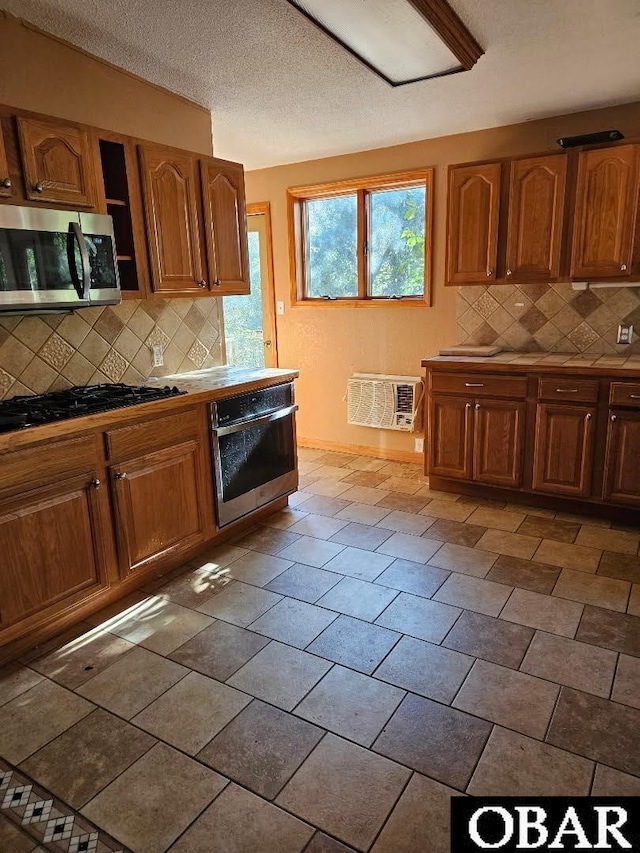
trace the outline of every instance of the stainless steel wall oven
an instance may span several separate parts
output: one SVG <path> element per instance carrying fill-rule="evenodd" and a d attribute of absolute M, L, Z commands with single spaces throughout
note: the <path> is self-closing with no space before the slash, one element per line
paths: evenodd
<path fill-rule="evenodd" d="M 292 493 L 298 485 L 295 421 L 294 383 L 284 383 L 211 403 L 212 448 L 219 527 L 223 527 L 279 497 Z"/>

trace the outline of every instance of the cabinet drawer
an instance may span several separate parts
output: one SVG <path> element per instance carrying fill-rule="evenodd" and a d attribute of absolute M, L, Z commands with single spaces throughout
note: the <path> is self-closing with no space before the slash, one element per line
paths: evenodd
<path fill-rule="evenodd" d="M 431 380 L 432 391 L 468 395 L 472 397 L 481 396 L 486 396 L 510 398 L 526 398 L 527 378 L 523 376 L 515 376 L 495 374 L 481 374 L 445 373 L 433 372 Z"/>
<path fill-rule="evenodd" d="M 106 435 L 107 449 L 108 456 L 111 461 L 115 461 L 139 456 L 191 439 L 199 437 L 199 422 L 198 411 L 195 407 L 175 414 L 108 431 Z"/>
<path fill-rule="evenodd" d="M 540 377 L 538 391 L 538 398 L 548 400 L 560 400 L 568 402 L 596 403 L 598 399 L 598 380 L 566 377 L 561 376 L 553 377 Z"/>
<path fill-rule="evenodd" d="M 611 384 L 610 393 L 610 403 L 613 405 L 625 406 L 629 407 L 640 408 L 640 384 L 621 383 L 615 382 Z"/>
<path fill-rule="evenodd" d="M 9 495 L 17 491 L 22 492 L 83 474 L 89 475 L 95 472 L 98 462 L 95 439 L 90 435 L 81 438 L 45 444 L 9 452 L 0 456 L 0 492 Z"/>

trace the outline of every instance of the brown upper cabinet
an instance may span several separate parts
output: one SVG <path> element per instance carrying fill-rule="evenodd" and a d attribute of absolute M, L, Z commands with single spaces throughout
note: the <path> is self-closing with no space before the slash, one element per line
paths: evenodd
<path fill-rule="evenodd" d="M 205 228 L 209 274 L 214 294 L 249 294 L 247 235 L 243 165 L 210 158 L 201 160 L 201 173 L 203 196 Z"/>
<path fill-rule="evenodd" d="M 501 175 L 502 168 L 500 163 L 454 166 L 449 169 L 448 225 L 447 230 L 447 284 L 469 284 L 494 280 L 497 275 L 498 235 Z"/>
<path fill-rule="evenodd" d="M 71 205 L 77 207 L 94 208 L 96 201 L 94 163 L 96 157 L 87 129 L 55 120 L 18 117 L 17 123 L 24 175 L 26 197 L 31 200 L 46 203 Z"/>
<path fill-rule="evenodd" d="M 10 197 L 12 194 L 12 181 L 9 175 L 8 159 L 7 157 L 1 122 L 0 123 L 0 197 Z"/>
<path fill-rule="evenodd" d="M 571 269 L 571 276 L 587 278 L 629 276 L 632 271 L 633 238 L 635 229 L 638 199 L 638 145 L 623 145 L 609 148 L 583 151 L 579 154 L 575 209 L 574 233 Z"/>
<path fill-rule="evenodd" d="M 508 226 L 506 256 L 506 277 L 508 281 L 524 282 L 555 281 L 560 275 L 561 249 L 567 167 L 566 155 L 558 154 L 513 161 L 511 165 L 508 210 Z"/>

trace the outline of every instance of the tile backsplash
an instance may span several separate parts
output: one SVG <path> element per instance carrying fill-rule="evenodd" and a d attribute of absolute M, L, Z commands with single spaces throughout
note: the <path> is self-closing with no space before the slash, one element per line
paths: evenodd
<path fill-rule="evenodd" d="M 581 291 L 573 290 L 570 283 L 559 284 L 485 285 L 458 287 L 456 298 L 457 343 L 478 345 L 499 344 L 506 350 L 598 354 L 619 354 L 628 355 L 640 353 L 640 287 L 626 288 L 604 288 Z M 617 327 L 621 323 L 634 325 L 634 343 L 630 345 L 616 345 Z"/>
<path fill-rule="evenodd" d="M 0 315 L 0 399 L 101 382 L 120 382 L 140 384 L 150 377 L 191 371 L 224 364 L 224 353 L 220 299 L 127 300 L 116 306 L 84 309 L 70 313 L 20 316 Z M 164 367 L 152 368 L 151 346 L 157 344 L 164 348 Z"/>

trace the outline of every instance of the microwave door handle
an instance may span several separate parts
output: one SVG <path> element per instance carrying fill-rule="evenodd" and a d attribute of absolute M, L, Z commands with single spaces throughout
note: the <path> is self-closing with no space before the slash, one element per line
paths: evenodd
<path fill-rule="evenodd" d="M 79 297 L 87 302 L 90 298 L 91 278 L 91 269 L 89 256 L 84 235 L 81 226 L 78 222 L 71 222 L 71 228 L 78 243 L 81 258 L 82 276 L 82 292 Z"/>

